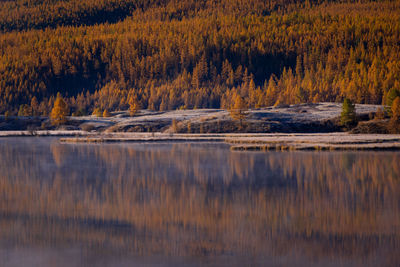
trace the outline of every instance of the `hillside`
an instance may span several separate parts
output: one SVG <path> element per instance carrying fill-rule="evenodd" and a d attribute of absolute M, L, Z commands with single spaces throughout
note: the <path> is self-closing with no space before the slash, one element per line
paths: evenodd
<path fill-rule="evenodd" d="M 328 102 L 340 102 L 346 97 L 357 103 L 380 104 L 385 103 L 389 92 L 400 93 L 400 1 L 354 1 L 238 0 L 125 0 L 10 0 L 0 2 L 0 113 L 8 112 L 12 115 L 49 115 L 57 92 L 61 92 L 74 115 L 91 114 L 94 109 L 113 111 L 127 109 L 133 98 L 142 109 L 165 110 L 204 108 L 230 108 L 238 98 L 243 98 L 250 109 L 281 104 Z"/>
<path fill-rule="evenodd" d="M 39 131 L 48 130 L 82 130 L 86 132 L 108 134 L 116 132 L 153 132 L 176 133 L 310 133 L 333 132 L 346 130 L 339 122 L 339 117 L 342 109 L 341 104 L 331 103 L 318 103 L 314 104 L 301 104 L 278 107 L 269 107 L 249 110 L 245 111 L 245 115 L 242 121 L 234 119 L 229 111 L 221 109 L 205 109 L 162 111 L 140 110 L 134 117 L 130 116 L 128 111 L 111 112 L 109 117 L 83 116 L 71 116 L 65 124 L 57 127 L 51 124 L 49 117 L 8 117 L 7 119 L 0 115 L 0 131 L 30 130 L 30 134 L 35 134 Z M 379 106 L 362 104 L 355 107 L 360 123 L 374 116 Z M 4 135 L 11 134 L 4 132 Z"/>

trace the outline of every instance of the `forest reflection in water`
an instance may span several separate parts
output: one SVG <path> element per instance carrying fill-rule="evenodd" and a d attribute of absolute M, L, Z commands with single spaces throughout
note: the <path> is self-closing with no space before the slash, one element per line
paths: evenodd
<path fill-rule="evenodd" d="M 63 252 L 46 251 L 59 259 L 65 257 L 65 247 L 87 253 L 73 263 L 77 266 L 89 265 L 98 258 L 111 257 L 107 262 L 111 267 L 114 259 L 125 259 L 128 267 L 139 258 L 147 264 L 149 260 L 182 264 L 273 265 L 346 265 L 395 266 L 400 260 L 400 152 L 270 152 L 266 153 L 232 152 L 223 144 L 125 144 L 79 145 L 61 144 L 54 138 L 2 138 L 0 142 L 0 265 L 13 262 L 15 252 L 36 249 L 59 249 Z"/>

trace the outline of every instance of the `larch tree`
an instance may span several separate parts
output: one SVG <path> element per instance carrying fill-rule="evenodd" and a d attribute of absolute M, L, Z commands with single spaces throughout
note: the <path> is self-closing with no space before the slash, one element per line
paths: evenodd
<path fill-rule="evenodd" d="M 110 113 L 106 108 L 103 113 L 103 117 L 109 117 L 112 115 Z"/>
<path fill-rule="evenodd" d="M 35 96 L 31 99 L 31 103 L 30 107 L 31 105 L 32 115 L 34 116 L 38 116 L 40 114 L 39 109 L 39 104 L 37 98 Z"/>
<path fill-rule="evenodd" d="M 391 108 L 391 118 L 388 125 L 388 129 L 390 133 L 392 133 L 396 134 L 400 133 L 400 95 L 393 100 Z"/>
<path fill-rule="evenodd" d="M 139 102 L 138 101 L 136 97 L 135 96 L 131 96 L 129 99 L 129 110 L 130 116 L 134 116 L 138 111 L 140 108 Z"/>
<path fill-rule="evenodd" d="M 56 99 L 54 103 L 54 106 L 52 110 L 50 115 L 51 121 L 53 125 L 60 125 L 66 122 L 67 120 L 68 110 L 68 106 L 59 92 L 57 95 Z"/>
<path fill-rule="evenodd" d="M 395 98 L 392 104 L 391 110 L 392 112 L 392 120 L 394 120 L 398 121 L 400 118 L 400 96 L 399 96 Z"/>
<path fill-rule="evenodd" d="M 245 118 L 246 118 L 247 114 L 246 109 L 247 111 L 247 106 L 244 100 L 240 95 L 236 94 L 233 104 L 230 110 L 230 114 L 233 119 L 239 121 L 241 127 L 242 127 L 242 123 Z"/>

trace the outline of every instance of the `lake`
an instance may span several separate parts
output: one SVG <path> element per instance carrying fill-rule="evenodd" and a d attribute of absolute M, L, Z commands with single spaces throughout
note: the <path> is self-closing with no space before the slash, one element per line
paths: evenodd
<path fill-rule="evenodd" d="M 227 145 L 218 143 L 157 143 L 61 144 L 56 138 L 20 137 L 0 139 L 0 266 L 234 266 L 397 266 L 400 262 L 400 152 L 233 152 Z"/>

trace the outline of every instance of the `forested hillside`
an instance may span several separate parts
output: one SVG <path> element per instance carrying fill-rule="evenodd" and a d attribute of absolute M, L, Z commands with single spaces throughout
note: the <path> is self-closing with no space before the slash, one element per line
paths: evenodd
<path fill-rule="evenodd" d="M 270 105 L 325 101 L 341 101 L 346 97 L 358 103 L 385 103 L 388 94 L 400 94 L 400 1 L 354 1 L 236 0 L 80 0 L 10 0 L 0 2 L 0 113 L 35 115 L 48 115 L 58 92 L 62 94 L 75 114 L 91 113 L 95 108 L 109 111 L 128 108 L 133 98 L 143 108 L 158 110 L 185 108 L 229 107 L 241 96 L 249 107 L 261 107 Z"/>

